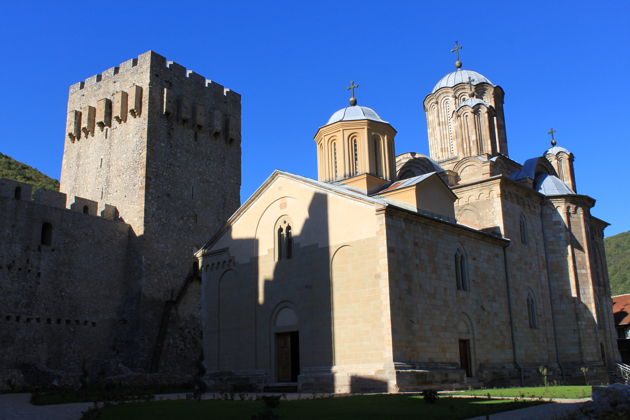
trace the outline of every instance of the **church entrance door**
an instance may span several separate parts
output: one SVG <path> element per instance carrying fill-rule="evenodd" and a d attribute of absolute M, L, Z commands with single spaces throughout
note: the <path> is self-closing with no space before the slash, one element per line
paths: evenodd
<path fill-rule="evenodd" d="M 461 369 L 465 370 L 467 377 L 472 377 L 471 355 L 470 348 L 470 340 L 459 340 L 460 367 Z"/>
<path fill-rule="evenodd" d="M 299 336 L 297 331 L 292 332 L 276 333 L 276 348 L 277 382 L 297 382 L 297 378 L 300 369 L 299 360 Z"/>

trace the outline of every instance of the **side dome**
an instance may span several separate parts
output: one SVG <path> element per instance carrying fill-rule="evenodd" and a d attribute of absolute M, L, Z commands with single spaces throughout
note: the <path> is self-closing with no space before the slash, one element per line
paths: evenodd
<path fill-rule="evenodd" d="M 378 121 L 377 122 L 387 123 L 386 121 L 382 120 L 378 114 L 371 108 L 362 106 L 355 105 L 353 106 L 345 107 L 335 112 L 329 119 L 325 125 L 329 125 L 341 121 L 366 120 Z"/>
<path fill-rule="evenodd" d="M 469 70 L 457 70 L 446 75 L 441 79 L 437 83 L 433 88 L 432 93 L 434 93 L 438 90 L 445 87 L 452 87 L 458 84 L 465 83 L 469 83 L 469 78 L 473 85 L 485 83 L 495 86 L 489 79 L 477 72 Z"/>

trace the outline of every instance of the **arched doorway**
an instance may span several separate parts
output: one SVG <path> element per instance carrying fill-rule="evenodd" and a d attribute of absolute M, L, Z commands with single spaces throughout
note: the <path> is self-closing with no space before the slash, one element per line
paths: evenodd
<path fill-rule="evenodd" d="M 472 324 L 469 318 L 466 314 L 462 314 L 457 326 L 459 350 L 459 364 L 461 369 L 464 370 L 467 377 L 472 377 L 474 374 L 474 336 Z"/>
<path fill-rule="evenodd" d="M 300 351 L 299 342 L 298 319 L 296 312 L 290 307 L 285 306 L 278 311 L 275 317 L 274 324 L 275 366 L 275 371 L 276 381 L 280 383 L 297 382 L 300 371 Z"/>

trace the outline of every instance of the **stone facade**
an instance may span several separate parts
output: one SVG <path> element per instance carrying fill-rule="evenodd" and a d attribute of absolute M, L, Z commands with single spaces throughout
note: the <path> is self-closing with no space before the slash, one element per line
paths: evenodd
<path fill-rule="evenodd" d="M 9 240 L 1 245 L 3 319 L 11 328 L 3 328 L 2 343 L 5 350 L 0 361 L 0 387 L 50 386 L 52 379 L 75 382 L 84 365 L 91 375 L 105 376 L 153 372 L 183 376 L 192 374 L 200 353 L 199 286 L 193 254 L 240 204 L 240 95 L 150 51 L 70 87 L 60 193 L 40 191 L 31 201 L 29 187 L 2 180 L 0 228 Z M 29 374 L 36 371 L 40 380 Z"/>
<path fill-rule="evenodd" d="M 572 153 L 555 146 L 522 164 L 509 159 L 503 113 L 503 90 L 478 73 L 459 70 L 444 77 L 425 100 L 431 157 L 414 153 L 394 154 L 394 129 L 370 108 L 357 106 L 354 97 L 350 107 L 340 109 L 316 133 L 318 180 L 276 171 L 197 254 L 202 272 L 204 349 L 209 381 L 216 389 L 273 389 L 289 387 L 305 391 L 346 392 L 418 390 L 429 387 L 484 384 L 490 386 L 543 382 L 538 368 L 547 367 L 550 380 L 569 383 L 584 380 L 579 368 L 587 366 L 592 379 L 606 380 L 609 369 L 618 361 L 603 246 L 603 229 L 608 225 L 590 214 L 594 199 L 576 193 Z M 371 137 L 375 132 L 391 141 L 378 157 L 397 173 L 375 171 Z M 465 80 L 464 73 L 474 75 L 477 80 Z"/>

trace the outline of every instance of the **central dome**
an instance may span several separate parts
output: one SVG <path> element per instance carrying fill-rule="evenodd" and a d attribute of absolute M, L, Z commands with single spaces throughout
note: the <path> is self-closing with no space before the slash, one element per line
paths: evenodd
<path fill-rule="evenodd" d="M 494 86 L 492 82 L 484 76 L 474 71 L 468 70 L 457 70 L 446 75 L 441 79 L 437 83 L 433 88 L 432 93 L 434 93 L 441 88 L 448 87 L 452 87 L 458 84 L 463 83 L 469 83 L 469 77 L 473 85 L 481 84 L 482 83 L 486 83 Z"/>
<path fill-rule="evenodd" d="M 370 120 L 384 123 L 388 123 L 381 119 L 379 115 L 372 109 L 367 107 L 355 105 L 343 108 L 335 112 L 329 119 L 325 125 L 329 125 L 341 121 L 364 120 Z"/>

